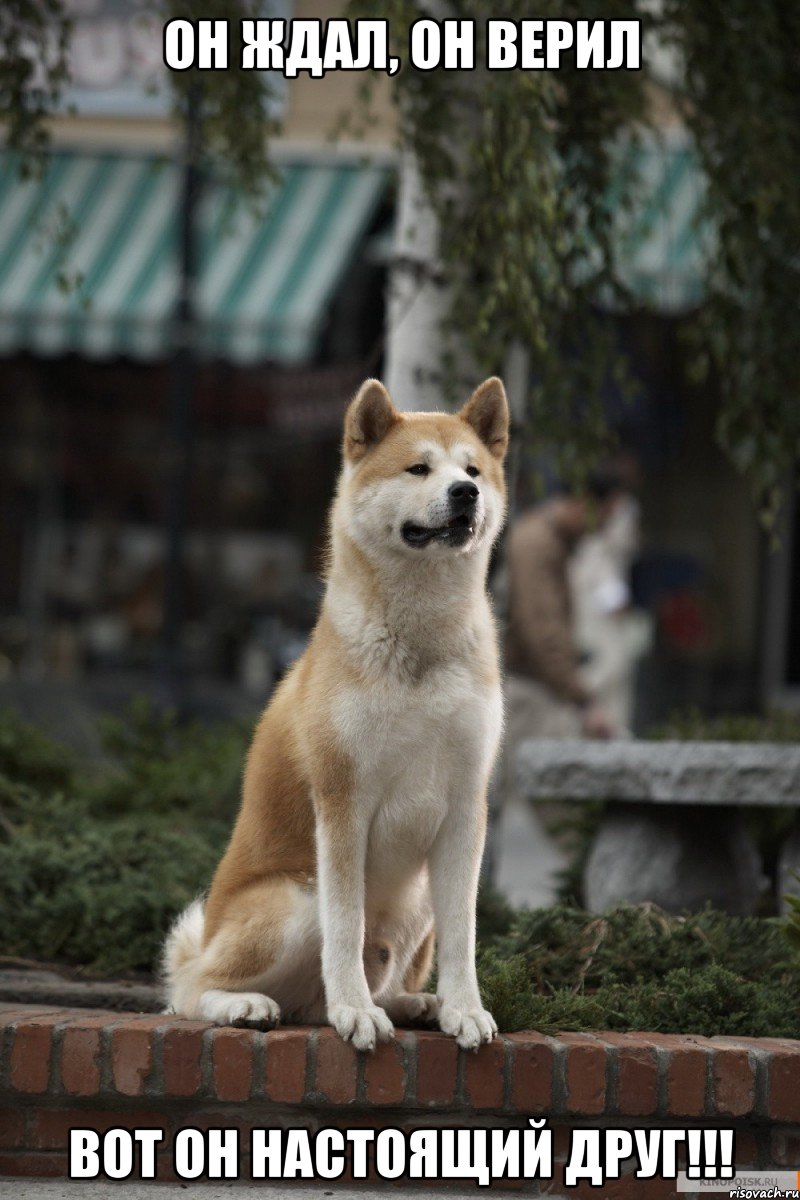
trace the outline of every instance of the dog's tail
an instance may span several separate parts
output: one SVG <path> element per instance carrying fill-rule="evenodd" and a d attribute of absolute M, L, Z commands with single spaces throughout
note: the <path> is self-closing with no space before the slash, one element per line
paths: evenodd
<path fill-rule="evenodd" d="M 161 975 L 168 1010 L 187 1015 L 187 988 L 192 991 L 191 985 L 203 948 L 204 920 L 204 900 L 198 897 L 175 920 L 166 937 L 161 962 Z"/>

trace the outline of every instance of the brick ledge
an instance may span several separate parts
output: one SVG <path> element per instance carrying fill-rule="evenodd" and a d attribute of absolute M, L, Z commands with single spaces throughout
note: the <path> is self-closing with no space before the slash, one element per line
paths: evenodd
<path fill-rule="evenodd" d="M 416 1128 L 422 1126 L 522 1126 L 528 1116 L 546 1116 L 562 1154 L 570 1129 L 579 1126 L 733 1126 L 736 1130 L 737 1166 L 800 1168 L 800 1041 L 628 1033 L 565 1033 L 551 1037 L 528 1032 L 505 1035 L 473 1055 L 459 1051 L 452 1039 L 431 1031 L 399 1031 L 396 1040 L 370 1055 L 358 1054 L 326 1027 L 284 1027 L 266 1033 L 211 1025 L 160 1015 L 0 1004 L 0 1175 L 66 1177 L 66 1151 L 70 1127 L 164 1127 L 168 1135 L 181 1127 L 326 1125 Z M 635 1200 L 673 1200 L 674 1181 L 653 1179 L 645 1189 L 632 1177 L 618 1195 Z M 168 1162 L 158 1177 L 171 1178 Z M 579 1187 L 576 1196 L 598 1195 Z"/>
<path fill-rule="evenodd" d="M 281 1105 L 335 1108 L 389 1107 L 420 1111 L 438 1110 L 572 1117 L 754 1118 L 767 1121 L 800 1122 L 800 1041 L 635 1033 L 564 1033 L 553 1037 L 527 1032 L 505 1035 L 473 1054 L 459 1051 L 453 1040 L 437 1032 L 404 1030 L 373 1054 L 358 1054 L 327 1027 L 281 1027 L 267 1033 L 184 1020 L 172 1016 L 0 1004 L 0 1093 L 7 1102 L 45 1096 L 64 1100 L 93 1098 L 199 1100 L 241 1104 L 253 1100 Z"/>

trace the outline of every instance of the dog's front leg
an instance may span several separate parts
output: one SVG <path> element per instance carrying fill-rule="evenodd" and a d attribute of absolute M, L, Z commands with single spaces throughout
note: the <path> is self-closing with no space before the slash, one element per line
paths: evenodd
<path fill-rule="evenodd" d="M 318 882 L 322 936 L 322 973 L 326 996 L 328 1019 L 340 1035 L 360 1050 L 373 1050 L 377 1040 L 386 1041 L 393 1035 L 393 1026 L 385 1011 L 373 1004 L 366 978 L 363 961 L 365 922 L 364 908 L 365 900 L 366 823 L 339 813 L 319 813 L 317 823 Z"/>
<path fill-rule="evenodd" d="M 456 1037 L 458 1044 L 465 1049 L 477 1049 L 481 1042 L 491 1041 L 498 1029 L 490 1013 L 483 1008 L 478 986 L 475 964 L 475 934 L 478 879 L 486 825 L 486 798 L 482 795 L 465 803 L 461 798 L 453 803 L 438 833 L 430 854 L 429 867 L 438 951 L 438 974 L 439 1024 L 443 1031 Z"/>

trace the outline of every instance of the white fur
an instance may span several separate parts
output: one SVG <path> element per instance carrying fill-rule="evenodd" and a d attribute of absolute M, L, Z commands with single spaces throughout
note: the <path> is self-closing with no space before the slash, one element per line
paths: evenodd
<path fill-rule="evenodd" d="M 333 562 L 325 606 L 353 661 L 361 667 L 362 683 L 337 692 L 336 727 L 341 746 L 357 765 L 355 809 L 363 844 L 355 848 L 353 872 L 346 880 L 327 878 L 325 829 L 318 829 L 324 977 L 332 1023 L 357 1045 L 369 1045 L 388 1035 L 370 997 L 357 947 L 376 913 L 389 904 L 435 918 L 440 951 L 440 1024 L 467 1049 L 491 1038 L 497 1027 L 480 1002 L 474 966 L 474 904 L 482 845 L 481 804 L 502 728 L 502 704 L 499 686 L 476 679 L 476 661 L 493 645 L 494 633 L 484 582 L 489 552 L 502 516 L 502 499 L 480 476 L 476 536 L 461 550 L 433 543 L 421 549 L 407 546 L 400 533 L 406 520 L 435 527 L 447 512 L 447 489 L 454 480 L 465 478 L 471 450 L 466 443 L 446 450 L 436 443 L 420 442 L 415 455 L 432 468 L 427 477 L 404 474 L 358 491 L 352 503 L 345 488 L 334 512 L 334 529 L 354 540 L 380 571 L 388 602 L 385 611 L 373 612 L 355 582 Z M 424 890 L 425 902 L 415 905 L 397 899 Z M 432 909 L 427 902 L 429 870 L 433 894 Z"/>
<path fill-rule="evenodd" d="M 231 993 L 207 986 L 222 929 L 203 950 L 203 909 L 196 901 L 172 927 L 163 960 L 175 1010 L 221 1023 L 254 1022 L 273 1024 L 281 1014 L 306 1021 L 327 1018 L 357 1049 L 368 1050 L 392 1035 L 392 1020 L 434 1019 L 465 1048 L 473 1049 L 496 1033 L 495 1022 L 481 1006 L 475 971 L 475 902 L 483 840 L 485 791 L 501 733 L 502 701 L 495 668 L 495 633 L 485 589 L 489 553 L 503 517 L 503 498 L 483 475 L 473 479 L 479 489 L 474 534 L 462 547 L 435 540 L 422 548 L 407 545 L 401 533 L 406 521 L 434 528 L 447 522 L 449 485 L 465 478 L 477 455 L 468 438 L 447 449 L 437 441 L 422 437 L 412 453 L 431 468 L 427 477 L 401 470 L 368 486 L 358 486 L 354 467 L 346 464 L 332 517 L 333 553 L 324 606 L 359 680 L 337 686 L 334 710 L 335 739 L 356 770 L 346 838 L 326 823 L 325 808 L 316 797 L 317 884 L 293 885 L 291 914 L 285 925 L 283 949 L 269 969 Z M 439 996 L 405 994 L 403 982 L 415 953 L 435 921 L 439 953 Z M 383 603 L 374 607 L 336 549 L 354 542 L 379 574 Z M 385 970 L 364 964 L 371 947 L 391 947 Z M 343 840 L 351 861 L 341 862 Z"/>

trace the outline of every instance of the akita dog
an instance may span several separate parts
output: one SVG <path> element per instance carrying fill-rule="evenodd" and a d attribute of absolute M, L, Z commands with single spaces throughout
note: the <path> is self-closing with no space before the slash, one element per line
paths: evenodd
<path fill-rule="evenodd" d="M 398 412 L 380 381 L 365 381 L 345 417 L 342 471 L 330 519 L 330 548 L 325 599 L 308 648 L 278 688 L 260 720 L 247 758 L 240 815 L 205 902 L 196 901 L 180 916 L 167 937 L 163 962 L 169 1003 L 176 1013 L 221 1024 L 273 1025 L 283 1016 L 300 1022 L 327 1022 L 361 1051 L 393 1036 L 393 1022 L 435 1021 L 465 1049 L 493 1039 L 497 1025 L 481 1003 L 475 969 L 475 905 L 485 828 L 487 787 L 501 732 L 502 704 L 496 633 L 485 588 L 489 556 L 505 515 L 504 459 L 508 442 L 508 407 L 502 382 L 494 377 L 483 383 L 457 415 Z M 424 992 L 433 957 L 434 931 L 438 947 L 438 996 Z"/>

